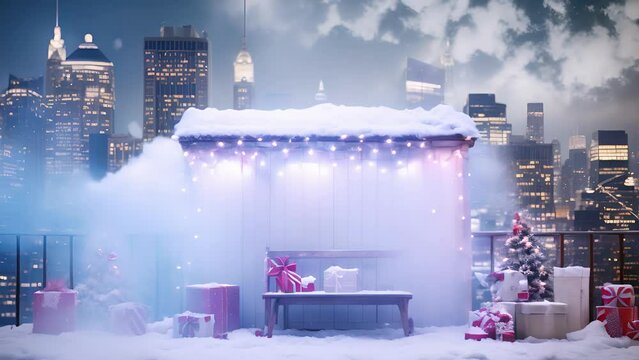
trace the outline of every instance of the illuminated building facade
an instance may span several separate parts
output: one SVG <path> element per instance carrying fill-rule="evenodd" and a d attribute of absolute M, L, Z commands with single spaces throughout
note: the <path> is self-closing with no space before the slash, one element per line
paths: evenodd
<path fill-rule="evenodd" d="M 46 162 L 47 173 L 51 175 L 67 175 L 79 170 L 89 170 L 89 138 L 91 134 L 111 134 L 113 130 L 115 94 L 113 64 L 93 42 L 93 36 L 87 33 L 84 38 L 85 42 L 61 63 L 61 77 L 58 84 L 47 97 L 51 110 L 51 119 L 47 131 L 47 158 Z"/>
<path fill-rule="evenodd" d="M 505 158 L 510 160 L 515 183 L 517 203 L 520 209 L 527 211 L 527 219 L 534 225 L 537 232 L 555 230 L 555 209 L 553 189 L 553 149 L 551 144 L 540 144 L 530 141 L 515 141 L 511 144 L 503 147 Z"/>
<path fill-rule="evenodd" d="M 512 130 L 512 125 L 507 122 L 506 111 L 506 105 L 501 103 L 495 103 L 495 94 L 469 94 L 463 111 L 475 121 L 476 126 L 480 133 L 481 141 L 490 145 L 507 145 L 510 141 Z"/>
<path fill-rule="evenodd" d="M 326 93 L 325 90 L 324 85 L 322 80 L 320 80 L 318 87 L 318 89 L 315 95 L 315 102 L 319 104 L 328 102 L 328 98 Z"/>
<path fill-rule="evenodd" d="M 527 103 L 527 124 L 526 135 L 527 139 L 539 143 L 544 143 L 544 112 L 543 103 Z"/>
<path fill-rule="evenodd" d="M 141 154 L 142 150 L 142 140 L 129 135 L 111 135 L 108 140 L 108 172 L 115 172 L 127 164 L 129 160 Z"/>
<path fill-rule="evenodd" d="M 242 47 L 236 58 L 234 65 L 234 73 L 233 108 L 236 110 L 251 109 L 254 105 L 254 67 L 251 55 L 250 54 L 247 49 L 246 42 L 246 1 L 244 1 L 244 23 L 243 30 Z"/>
<path fill-rule="evenodd" d="M 202 109 L 208 106 L 208 41 L 205 34 L 201 35 L 190 26 L 174 27 L 162 26 L 159 37 L 146 37 L 144 43 L 144 141 L 150 141 L 157 136 L 172 136 L 174 125 L 179 121 L 184 111 L 190 107 Z"/>
<path fill-rule="evenodd" d="M 570 137 L 569 144 L 569 155 L 562 167 L 561 182 L 559 192 L 559 197 L 563 203 L 571 204 L 571 213 L 574 209 L 576 200 L 579 191 L 585 190 L 588 186 L 588 158 L 586 148 L 586 139 L 584 135 L 575 135 Z"/>
<path fill-rule="evenodd" d="M 407 58 L 405 87 L 406 99 L 406 104 L 407 108 L 412 108 L 421 107 L 428 110 L 439 104 L 444 104 L 444 84 L 446 79 L 445 74 L 445 70 L 428 64 L 412 58 Z"/>
<path fill-rule="evenodd" d="M 597 209 L 600 217 L 599 229 L 607 230 L 622 230 L 637 229 L 639 224 L 637 216 L 637 192 L 630 178 L 629 167 L 628 134 L 624 131 L 599 130 L 593 134 L 590 150 L 590 188 L 582 194 L 582 210 Z"/>

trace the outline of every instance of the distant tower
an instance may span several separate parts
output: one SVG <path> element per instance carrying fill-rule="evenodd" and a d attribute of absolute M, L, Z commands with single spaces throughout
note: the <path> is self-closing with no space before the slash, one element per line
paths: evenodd
<path fill-rule="evenodd" d="M 246 0 L 244 0 L 244 18 L 243 29 L 242 48 L 238 54 L 234 63 L 234 83 L 233 94 L 234 104 L 233 108 L 237 110 L 249 109 L 253 107 L 254 89 L 254 67 L 250 53 L 247 51 L 246 42 Z"/>
<path fill-rule="evenodd" d="M 529 140 L 534 141 L 538 143 L 544 143 L 544 112 L 543 103 L 527 103 L 527 123 L 526 138 Z"/>
<path fill-rule="evenodd" d="M 54 93 L 57 88 L 59 88 L 62 71 L 60 66 L 62 61 L 66 60 L 66 51 L 61 34 L 61 28 L 59 25 L 59 12 L 58 1 L 56 1 L 56 24 L 54 28 L 54 36 L 49 42 L 45 81 L 45 93 L 48 95 Z"/>
<path fill-rule="evenodd" d="M 209 61 L 208 52 L 208 41 L 204 33 L 200 34 L 190 25 L 180 27 L 162 26 L 159 37 L 144 37 L 144 92 L 143 135 L 144 141 L 150 141 L 157 136 L 171 136 L 175 125 L 180 119 L 184 111 L 192 106 L 202 110 L 208 106 L 208 65 Z"/>
<path fill-rule="evenodd" d="M 445 71 L 444 90 L 444 104 L 451 105 L 453 100 L 453 89 L 454 85 L 453 80 L 453 74 L 454 60 L 450 51 L 450 41 L 448 38 L 446 42 L 446 47 L 445 51 L 440 58 L 440 62 Z"/>
<path fill-rule="evenodd" d="M 318 88 L 318 90 L 315 95 L 315 99 L 316 103 L 326 103 L 328 100 L 327 96 L 324 89 L 324 85 L 322 80 L 320 80 Z"/>

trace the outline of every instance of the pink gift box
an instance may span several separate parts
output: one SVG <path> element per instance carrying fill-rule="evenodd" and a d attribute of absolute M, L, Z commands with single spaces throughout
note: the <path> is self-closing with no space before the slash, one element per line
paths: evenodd
<path fill-rule="evenodd" d="M 58 290 L 48 290 L 36 291 L 33 296 L 33 333 L 51 334 L 56 335 L 65 332 L 74 331 L 75 327 L 75 321 L 76 301 L 77 291 L 66 289 L 60 289 Z"/>
<path fill-rule="evenodd" d="M 190 285 L 186 287 L 186 310 L 197 313 L 208 314 L 214 314 L 215 321 L 214 332 L 214 337 L 222 337 L 228 332 L 240 328 L 240 291 L 239 286 L 213 283 L 205 284 Z"/>
<path fill-rule="evenodd" d="M 639 341 L 639 320 L 634 320 L 634 321 L 627 323 L 626 329 L 627 331 L 626 336 L 627 336 L 633 340 L 635 340 Z"/>
<path fill-rule="evenodd" d="M 601 291 L 602 301 L 604 306 L 631 307 L 633 307 L 635 303 L 635 296 L 634 289 L 632 285 L 626 284 L 611 284 L 607 283 L 602 287 Z"/>
<path fill-rule="evenodd" d="M 148 315 L 147 307 L 141 304 L 127 302 L 114 305 L 109 308 L 110 312 L 110 322 L 111 332 L 122 335 L 142 335 L 146 333 L 146 324 Z"/>
<path fill-rule="evenodd" d="M 637 307 L 627 307 L 605 306 L 597 306 L 596 308 L 597 320 L 604 322 L 607 333 L 612 337 L 620 337 L 628 334 L 632 329 L 628 327 L 628 323 L 632 323 L 636 320 L 638 320 L 638 311 Z"/>

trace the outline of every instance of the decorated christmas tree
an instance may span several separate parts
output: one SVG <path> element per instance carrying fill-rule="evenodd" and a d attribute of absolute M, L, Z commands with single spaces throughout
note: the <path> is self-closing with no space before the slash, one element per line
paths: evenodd
<path fill-rule="evenodd" d="M 547 283 L 550 276 L 550 272 L 544 265 L 546 258 L 542 250 L 542 247 L 532 233 L 531 229 L 517 212 L 514 218 L 513 233 L 513 237 L 507 239 L 505 244 L 508 249 L 508 254 L 501 267 L 502 271 L 508 269 L 519 271 L 527 277 L 530 297 L 529 301 L 540 301 L 546 299 L 551 300 L 553 297 L 553 292 L 551 286 Z"/>

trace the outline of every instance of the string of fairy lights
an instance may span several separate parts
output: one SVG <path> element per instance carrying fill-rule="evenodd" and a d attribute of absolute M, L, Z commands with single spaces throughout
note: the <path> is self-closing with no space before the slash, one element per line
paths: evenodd
<path fill-rule="evenodd" d="M 470 177 L 470 173 L 465 172 L 466 149 L 473 144 L 468 138 L 439 140 L 412 138 L 373 137 L 342 135 L 338 137 L 230 137 L 180 138 L 184 156 L 192 170 L 191 182 L 201 187 L 206 185 L 208 176 L 214 177 L 232 169 L 246 175 L 263 168 L 266 176 L 283 177 L 305 167 L 312 169 L 312 174 L 327 175 L 333 169 L 344 167 L 356 172 L 371 171 L 381 176 L 395 172 L 400 177 L 411 173 L 411 166 L 420 166 L 430 164 L 422 173 L 427 175 L 433 171 L 444 172 L 457 178 Z M 462 183 L 455 186 L 460 192 L 454 200 L 460 205 L 459 220 L 463 222 L 467 221 Z M 433 208 L 429 211 L 431 216 L 439 214 L 441 209 Z M 202 207 L 198 206 L 195 210 L 196 216 L 203 213 Z M 455 245 L 459 251 L 465 250 L 461 244 Z M 193 239 L 200 239 L 200 234 L 194 234 Z M 187 187 L 182 187 L 179 191 L 188 192 Z"/>

